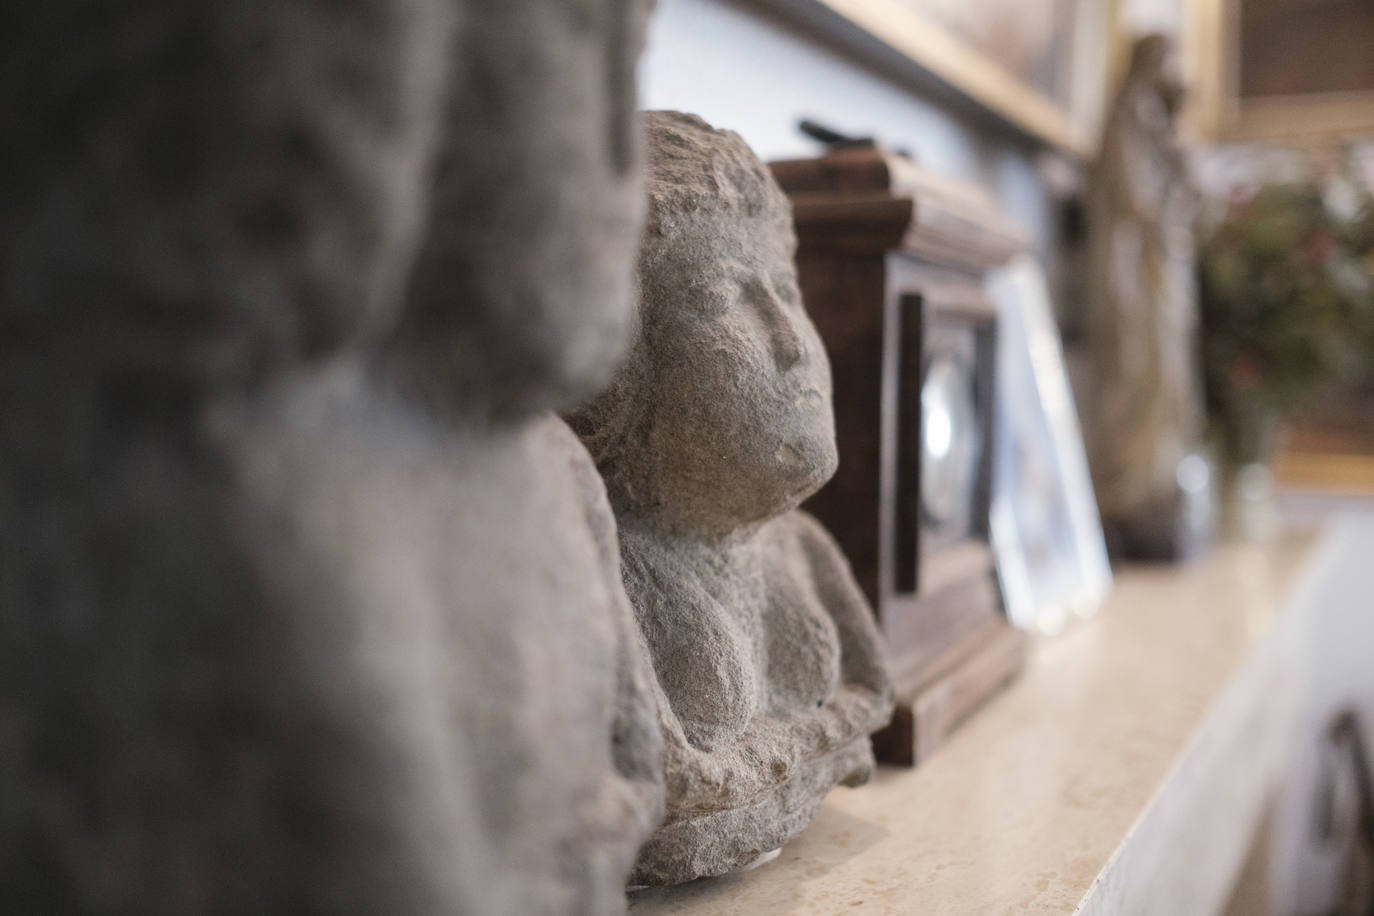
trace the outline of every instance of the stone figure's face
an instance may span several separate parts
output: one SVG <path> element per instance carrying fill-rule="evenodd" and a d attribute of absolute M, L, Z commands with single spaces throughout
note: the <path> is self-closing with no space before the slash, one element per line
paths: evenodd
<path fill-rule="evenodd" d="M 757 522 L 792 508 L 832 476 L 837 465 L 829 367 L 823 346 L 801 302 L 793 259 L 795 244 L 790 211 L 780 197 L 779 205 L 753 218 L 729 213 L 692 220 L 680 229 L 656 278 L 652 337 L 655 401 L 650 446 L 672 464 L 672 486 L 678 494 L 724 510 L 738 523 Z"/>
<path fill-rule="evenodd" d="M 627 347 L 634 305 L 632 278 L 643 212 L 640 142 L 635 118 L 636 98 L 634 74 L 647 4 L 603 0 L 536 5 L 564 12 L 561 49 L 551 38 L 548 44 L 564 55 L 549 60 L 546 71 L 528 76 L 535 86 L 529 112 L 529 150 L 520 154 L 527 164 L 518 179 L 524 187 L 518 208 L 498 208 L 492 215 L 523 247 L 487 266 L 513 291 L 490 299 L 493 314 L 506 325 L 510 335 L 526 342 L 525 357 L 543 374 L 554 405 L 566 405 L 602 387 Z M 586 18 L 597 22 L 597 28 L 586 29 Z M 507 386 L 518 386 L 518 379 L 504 379 Z M 523 260 L 524 270 L 511 269 Z"/>

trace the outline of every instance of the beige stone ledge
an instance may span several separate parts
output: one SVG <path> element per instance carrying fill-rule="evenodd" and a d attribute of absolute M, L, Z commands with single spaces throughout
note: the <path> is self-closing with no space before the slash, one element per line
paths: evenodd
<path fill-rule="evenodd" d="M 749 914 L 865 914 L 1206 913 L 1222 907 L 1279 770 L 1291 706 L 1293 661 L 1300 628 L 1282 609 L 1300 570 L 1313 554 L 1314 533 L 1295 530 L 1268 544 L 1222 545 L 1194 565 L 1119 569 L 1116 590 L 1099 616 L 1034 647 L 1028 669 L 1016 683 L 971 718 L 929 762 L 912 771 L 885 767 L 867 787 L 832 792 L 814 823 L 774 861 L 746 873 L 633 895 L 630 914 Z"/>

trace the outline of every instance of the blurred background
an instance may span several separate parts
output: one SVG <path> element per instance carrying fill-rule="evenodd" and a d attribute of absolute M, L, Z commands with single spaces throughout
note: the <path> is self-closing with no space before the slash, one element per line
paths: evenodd
<path fill-rule="evenodd" d="M 766 161 L 819 155 L 819 146 L 795 128 L 802 117 L 910 154 L 923 168 L 980 186 L 1029 236 L 1047 275 L 1080 410 L 1092 382 L 1086 335 L 1091 311 L 1085 197 L 1105 123 L 1137 37 L 1160 33 L 1171 40 L 1184 93 L 1177 136 L 1200 199 L 1196 208 L 1201 374 L 1205 382 L 1208 439 L 1222 478 L 1227 462 L 1241 469 L 1242 497 L 1260 505 L 1250 527 L 1271 525 L 1270 510 L 1308 520 L 1354 505 L 1374 505 L 1374 313 L 1369 282 L 1374 231 L 1367 204 L 1374 174 L 1374 3 L 1356 0 L 659 0 L 640 74 L 643 107 L 685 109 L 740 132 Z"/>
<path fill-rule="evenodd" d="M 1266 542 L 1281 532 L 1374 511 L 1374 4 L 1369 0 L 659 0 L 640 74 L 642 106 L 688 110 L 741 133 L 766 161 L 821 156 L 825 147 L 796 129 L 803 118 L 908 155 L 924 170 L 978 187 L 1025 235 L 1048 288 L 1110 547 L 1121 558 L 1111 524 L 1117 484 L 1173 447 L 1181 490 L 1197 489 L 1196 468 L 1206 463 L 1213 527 L 1224 541 Z M 1313 622 L 1292 767 L 1278 809 L 1256 839 L 1228 909 L 1231 914 L 1369 912 L 1374 903 L 1374 796 L 1368 766 L 1374 699 L 1374 618 L 1362 569 L 1373 525 L 1348 530 L 1342 559 L 1325 564 L 1322 582 L 1303 594 Z M 1236 575 L 1260 592 L 1269 587 L 1265 560 Z M 1149 35 L 1164 59 L 1142 65 Z M 1132 456 L 1118 441 L 1133 436 L 1143 441 Z M 1176 560 L 1203 550 L 1195 545 L 1170 551 Z M 1167 510 L 1146 517 L 1166 529 Z M 1192 463 L 1177 461 L 1195 442 Z"/>

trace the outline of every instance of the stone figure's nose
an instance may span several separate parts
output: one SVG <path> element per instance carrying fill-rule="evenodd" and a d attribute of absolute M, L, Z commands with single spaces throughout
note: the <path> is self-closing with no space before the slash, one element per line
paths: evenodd
<path fill-rule="evenodd" d="M 774 350 L 776 362 L 780 370 L 787 370 L 799 362 L 805 354 L 805 346 L 804 341 L 791 320 L 785 315 L 781 315 L 774 336 Z"/>
<path fill-rule="evenodd" d="M 781 297 L 770 288 L 765 287 L 765 302 L 764 309 L 771 340 L 775 363 L 780 371 L 786 371 L 798 363 L 806 353 L 805 341 L 798 329 L 793 311 Z"/>

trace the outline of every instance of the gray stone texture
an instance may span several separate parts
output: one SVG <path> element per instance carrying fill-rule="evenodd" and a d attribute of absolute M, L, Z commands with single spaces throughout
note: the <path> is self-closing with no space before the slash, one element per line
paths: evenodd
<path fill-rule="evenodd" d="M 600 914 L 624 911 L 624 882 L 638 847 L 662 814 L 661 744 L 650 671 L 621 585 L 613 515 L 588 453 L 552 411 L 602 384 L 626 341 L 641 206 L 631 76 L 645 11 L 617 0 L 483 3 L 434 0 L 126 2 L 98 7 L 69 0 L 17 0 L 0 11 L 0 93 L 7 113 L 0 259 L 0 880 L 7 913 Z"/>
<path fill-rule="evenodd" d="M 669 884 L 739 869 L 800 833 L 834 784 L 862 784 L 874 766 L 867 735 L 888 721 L 891 691 L 872 614 L 837 546 L 815 520 L 796 507 L 832 475 L 837 465 L 829 370 L 823 346 L 803 308 L 796 282 L 790 205 L 765 168 L 738 136 L 681 113 L 644 114 L 648 147 L 648 221 L 639 256 L 639 326 L 635 345 L 606 392 L 575 411 L 570 420 L 598 462 L 618 518 L 625 584 L 653 664 L 666 749 L 667 819 L 641 852 L 632 880 L 635 884 Z"/>

